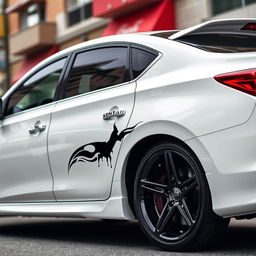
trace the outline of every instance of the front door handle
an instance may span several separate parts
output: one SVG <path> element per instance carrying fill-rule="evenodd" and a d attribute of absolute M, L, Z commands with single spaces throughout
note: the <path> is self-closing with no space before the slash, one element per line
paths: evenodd
<path fill-rule="evenodd" d="M 115 106 L 111 108 L 110 111 L 107 112 L 103 114 L 103 119 L 106 120 L 110 120 L 114 118 L 115 117 L 119 118 L 124 116 L 126 114 L 126 110 L 122 110 L 120 109 L 116 106 Z"/>
<path fill-rule="evenodd" d="M 34 125 L 34 127 L 31 127 L 29 130 L 29 134 L 32 135 L 36 136 L 38 135 L 46 129 L 46 125 L 41 124 L 40 120 L 39 122 L 38 120 Z"/>

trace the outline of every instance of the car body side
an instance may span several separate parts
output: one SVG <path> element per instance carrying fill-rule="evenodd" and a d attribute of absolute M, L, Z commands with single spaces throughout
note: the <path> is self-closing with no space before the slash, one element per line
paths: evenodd
<path fill-rule="evenodd" d="M 255 98 L 224 86 L 214 80 L 214 75 L 239 70 L 254 68 L 256 53 L 234 53 L 230 54 L 206 52 L 184 44 L 169 40 L 141 34 L 142 35 L 125 35 L 99 39 L 73 47 L 54 56 L 35 67 L 4 96 L 4 101 L 18 85 L 31 74 L 49 61 L 65 56 L 74 51 L 89 47 L 94 44 L 99 45 L 110 42 L 129 42 L 130 44 L 145 45 L 159 52 L 159 56 L 145 72 L 135 80 L 136 86 L 135 100 L 128 127 L 140 123 L 132 133 L 123 139 L 113 174 L 111 192 L 107 200 L 100 202 L 79 202 L 73 203 L 63 202 L 33 205 L 19 204 L 0 204 L 0 214 L 23 215 L 93 217 L 121 219 L 133 219 L 134 217 L 128 198 L 132 195 L 127 189 L 127 176 L 135 174 L 127 168 L 132 160 L 131 155 L 138 144 L 145 147 L 162 139 L 175 139 L 188 146 L 195 154 L 204 168 L 211 192 L 213 209 L 218 215 L 226 217 L 254 213 L 256 212 L 256 191 L 254 183 L 256 179 L 256 160 L 254 156 L 255 146 L 253 139 L 256 135 L 255 130 L 256 115 L 255 110 Z M 150 143 L 145 141 L 151 137 Z"/>

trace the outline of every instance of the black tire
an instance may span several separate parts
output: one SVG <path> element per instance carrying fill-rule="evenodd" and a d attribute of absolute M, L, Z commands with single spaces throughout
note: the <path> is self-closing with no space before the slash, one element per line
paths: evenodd
<path fill-rule="evenodd" d="M 212 209 L 212 203 L 209 189 L 204 170 L 194 154 L 185 146 L 181 144 L 169 142 L 161 142 L 152 147 L 144 156 L 139 165 L 136 175 L 134 189 L 134 205 L 136 214 L 139 222 L 142 229 L 149 239 L 163 250 L 174 251 L 192 251 L 201 249 L 209 245 L 223 234 L 229 223 L 229 219 L 225 219 L 215 214 Z"/>

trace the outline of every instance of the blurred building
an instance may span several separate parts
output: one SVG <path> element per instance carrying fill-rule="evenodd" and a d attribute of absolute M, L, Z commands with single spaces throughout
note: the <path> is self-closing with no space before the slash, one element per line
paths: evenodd
<path fill-rule="evenodd" d="M 109 18 L 110 22 L 104 31 L 103 36 L 111 35 L 116 34 L 129 33 L 149 31 L 160 30 L 175 29 L 175 9 L 173 0 L 93 0 L 93 12 L 94 16 L 104 18 Z"/>
<path fill-rule="evenodd" d="M 4 24 L 3 7 L 3 0 L 0 0 L 0 96 L 2 95 L 5 89 L 6 85 L 6 81 L 5 64 L 5 57 L 4 40 Z"/>
<path fill-rule="evenodd" d="M 198 24 L 202 22 L 214 19 L 239 18 L 256 18 L 256 0 L 176 0 L 175 4 L 176 24 L 178 29 L 183 29 L 188 27 L 194 25 Z"/>
<path fill-rule="evenodd" d="M 124 33 L 140 32 L 154 30 L 181 29 L 212 19 L 236 17 L 255 17 L 256 7 L 256 0 L 8 0 L 8 8 L 5 10 L 9 18 L 9 22 L 10 68 L 12 79 L 12 83 L 16 82 L 23 74 L 40 61 L 58 51 L 75 44 L 102 36 Z"/>
<path fill-rule="evenodd" d="M 11 61 L 10 70 L 12 77 L 12 84 L 16 81 L 33 66 L 42 60 L 58 51 L 75 44 L 101 36 L 103 32 L 103 28 L 109 21 L 92 16 L 92 0 L 8 0 L 8 7 L 6 11 L 9 17 L 9 27 L 10 63 Z"/>

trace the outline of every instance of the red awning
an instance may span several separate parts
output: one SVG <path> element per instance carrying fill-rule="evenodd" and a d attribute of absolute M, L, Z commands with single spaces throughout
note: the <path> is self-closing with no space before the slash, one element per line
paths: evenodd
<path fill-rule="evenodd" d="M 39 2 L 45 2 L 45 0 L 21 0 L 12 5 L 7 8 L 6 8 L 5 12 L 8 14 L 12 12 L 14 12 L 18 11 L 23 8 L 24 8 L 30 4 L 32 3 Z"/>
<path fill-rule="evenodd" d="M 121 18 L 115 19 L 108 25 L 103 34 L 105 36 L 117 34 L 121 34 L 150 31 L 163 30 L 175 29 L 175 24 L 174 7 L 173 0 L 165 0 L 159 4 L 155 4 L 150 7 L 134 13 L 130 15 L 125 16 Z"/>
<path fill-rule="evenodd" d="M 139 10 L 139 9 L 148 8 L 148 6 L 158 2 L 162 2 L 164 0 L 112 0 L 93 0 L 93 16 L 98 17 L 111 18 L 116 17 L 120 17 L 125 15 L 128 13 L 135 12 Z"/>
<path fill-rule="evenodd" d="M 43 51 L 34 55 L 30 56 L 27 56 L 23 62 L 22 62 L 20 67 L 18 71 L 14 76 L 11 81 L 12 86 L 15 83 L 27 72 L 40 62 L 57 52 L 58 52 L 59 48 L 57 45 L 46 51 Z"/>

